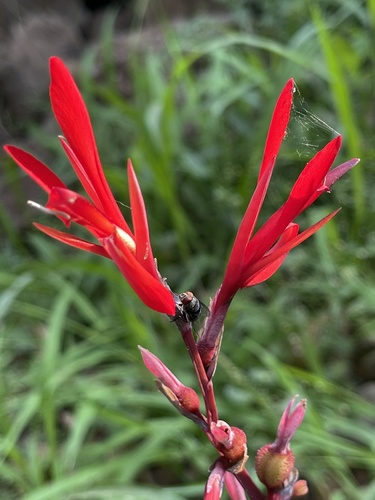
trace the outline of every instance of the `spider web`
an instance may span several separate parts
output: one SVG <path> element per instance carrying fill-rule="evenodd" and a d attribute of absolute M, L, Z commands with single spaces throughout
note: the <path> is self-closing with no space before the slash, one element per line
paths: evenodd
<path fill-rule="evenodd" d="M 329 125 L 321 118 L 309 110 L 306 102 L 296 85 L 290 120 L 286 134 L 288 155 L 292 155 L 305 161 L 310 159 L 330 141 L 340 133 Z M 328 109 L 327 115 L 330 113 Z"/>

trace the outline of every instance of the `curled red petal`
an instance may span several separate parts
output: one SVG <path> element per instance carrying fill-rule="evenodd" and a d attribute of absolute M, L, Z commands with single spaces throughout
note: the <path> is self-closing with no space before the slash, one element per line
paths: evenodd
<path fill-rule="evenodd" d="M 102 246 L 82 239 L 73 235 L 43 225 L 38 223 L 34 223 L 34 226 L 44 233 L 53 238 L 61 242 L 76 248 L 93 253 L 109 258 L 111 257 Z"/>
<path fill-rule="evenodd" d="M 18 147 L 10 145 L 5 145 L 4 149 L 23 170 L 44 190 L 48 193 L 50 193 L 52 188 L 57 187 L 66 188 L 65 184 L 61 181 L 59 177 L 55 174 L 43 163 L 31 154 Z"/>
<path fill-rule="evenodd" d="M 55 188 L 52 190 L 47 204 L 47 208 L 58 210 L 67 214 L 70 216 L 72 221 L 87 228 L 95 236 L 99 238 L 106 236 L 112 233 L 114 229 L 114 225 L 113 222 L 108 220 L 105 215 L 100 212 L 91 202 L 76 192 L 67 189 Z"/>
<path fill-rule="evenodd" d="M 85 171 L 101 203 L 99 207 L 105 212 L 111 215 L 115 223 L 121 227 L 123 222 L 123 217 L 114 199 L 105 177 L 100 161 L 89 115 L 85 104 L 77 86 L 72 76 L 67 68 L 61 60 L 55 56 L 50 59 L 50 72 L 51 76 L 50 95 L 52 107 L 56 118 L 70 147 L 78 161 Z"/>
<path fill-rule="evenodd" d="M 167 314 L 171 316 L 175 316 L 175 304 L 172 293 L 163 285 L 161 281 L 152 276 L 139 262 L 121 237 L 117 230 L 112 235 L 102 240 L 103 245 L 135 292 L 147 306 L 159 312 Z"/>

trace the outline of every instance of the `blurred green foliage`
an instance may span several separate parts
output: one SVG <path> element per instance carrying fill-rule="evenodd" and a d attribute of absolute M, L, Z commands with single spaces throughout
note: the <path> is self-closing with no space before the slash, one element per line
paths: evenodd
<path fill-rule="evenodd" d="M 266 283 L 238 294 L 229 313 L 215 385 L 220 418 L 247 431 L 251 470 L 256 449 L 274 439 L 279 418 L 288 400 L 297 393 L 308 399 L 308 414 L 293 442 L 297 468 L 310 484 L 310 499 L 375 499 L 375 408 L 364 395 L 374 398 L 375 337 L 374 206 L 374 58 L 375 1 L 371 0 L 303 2 L 253 3 L 239 0 L 227 7 L 231 22 L 201 16 L 177 29 L 165 24 L 163 49 L 127 54 L 132 97 L 122 95 L 113 55 L 114 12 L 109 11 L 102 25 L 102 79 L 92 79 L 95 57 L 91 51 L 83 58 L 78 82 L 88 105 L 106 174 L 126 217 L 129 213 L 125 169 L 127 156 L 132 158 L 148 208 L 153 245 L 161 271 L 176 292 L 191 289 L 206 303 L 220 283 L 231 244 L 255 183 L 267 130 L 275 100 L 286 80 L 293 76 L 298 87 L 292 121 L 261 216 L 263 220 L 282 203 L 302 167 L 335 129 L 344 134 L 344 145 L 340 161 L 359 155 L 363 162 L 300 219 L 303 227 L 339 206 L 344 207 L 335 220 L 290 255 L 280 271 Z M 2 211 L 3 230 L 0 279 L 1 350 L 0 355 L 0 488 L 2 500 L 106 500 L 201 498 L 208 467 L 215 459 L 215 453 L 190 421 L 185 421 L 156 390 L 151 376 L 142 365 L 137 344 L 152 350 L 187 385 L 195 383 L 190 362 L 174 325 L 145 308 L 110 261 L 64 247 L 27 226 L 20 232 L 13 227 L 8 214 Z M 76 186 L 73 171 L 56 147 L 57 140 L 30 126 L 30 134 L 37 136 L 55 158 L 54 168 L 74 190 Z M 17 169 L 8 161 L 4 162 L 13 196 L 22 200 Z"/>

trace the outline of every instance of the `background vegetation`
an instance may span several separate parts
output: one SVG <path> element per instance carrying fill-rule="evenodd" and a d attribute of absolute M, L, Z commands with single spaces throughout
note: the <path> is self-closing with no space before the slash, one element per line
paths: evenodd
<path fill-rule="evenodd" d="M 274 439 L 278 420 L 287 401 L 297 393 L 309 399 L 307 416 L 293 443 L 297 466 L 311 487 L 310 499 L 375 499 L 374 367 L 375 363 L 375 258 L 374 177 L 374 57 L 375 1 L 369 0 L 302 2 L 298 1 L 254 3 L 237 0 L 227 8 L 235 22 L 225 24 L 203 16 L 177 30 L 165 23 L 163 52 L 150 51 L 130 58 L 131 99 L 121 94 L 113 54 L 113 23 L 117 14 L 109 10 L 102 26 L 103 79 L 92 79 L 95 58 L 92 51 L 83 57 L 78 81 L 90 111 L 102 159 L 110 184 L 128 217 L 125 158 L 133 160 L 147 204 L 153 243 L 160 269 L 175 291 L 192 290 L 206 303 L 220 282 L 228 253 L 255 183 L 268 124 L 276 98 L 288 77 L 295 77 L 299 91 L 287 140 L 283 146 L 262 218 L 266 218 L 284 200 L 303 165 L 337 129 L 345 136 L 340 161 L 359 156 L 363 162 L 299 221 L 305 226 L 339 206 L 344 207 L 334 221 L 290 255 L 280 271 L 265 284 L 238 294 L 228 317 L 220 362 L 215 379 L 220 418 L 247 431 L 250 458 L 248 468 L 258 447 Z M 182 418 L 156 390 L 152 378 L 140 362 L 138 343 L 156 353 L 185 384 L 195 384 L 188 358 L 175 326 L 142 304 L 110 261 L 61 246 L 28 226 L 20 233 L 4 211 L 0 279 L 1 350 L 0 355 L 0 490 L 2 499 L 45 500 L 104 500 L 201 498 L 208 467 L 215 460 L 215 452 L 192 423 Z M 49 162 L 73 189 L 77 181 L 58 147 L 57 139 L 30 124 L 28 130 L 55 160 Z M 13 194 L 21 200 L 20 173 L 11 162 L 3 162 Z M 31 214 L 41 222 L 44 215 Z"/>

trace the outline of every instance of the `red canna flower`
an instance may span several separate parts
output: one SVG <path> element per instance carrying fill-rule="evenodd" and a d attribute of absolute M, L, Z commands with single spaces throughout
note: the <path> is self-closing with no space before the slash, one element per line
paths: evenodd
<path fill-rule="evenodd" d="M 295 183 L 286 202 L 254 233 L 259 214 L 268 188 L 279 149 L 285 136 L 290 115 L 295 87 L 293 79 L 290 79 L 283 89 L 276 104 L 269 129 L 257 184 L 237 233 L 225 273 L 223 282 L 211 305 L 211 314 L 207 321 L 205 330 L 198 342 L 198 348 L 207 367 L 213 359 L 217 361 L 217 357 L 224 318 L 235 293 L 242 288 L 256 285 L 264 281 L 274 274 L 281 265 L 291 250 L 312 235 L 338 213 L 338 209 L 299 234 L 299 225 L 292 222 L 323 193 L 329 191 L 331 186 L 346 172 L 358 163 L 359 159 L 352 159 L 329 172 L 341 146 L 341 135 L 331 141 L 308 162 Z M 214 367 L 209 370 L 213 373 Z"/>
<path fill-rule="evenodd" d="M 36 228 L 52 237 L 71 246 L 107 257 L 113 260 L 134 290 L 145 304 L 154 310 L 171 315 L 175 315 L 175 304 L 172 294 L 160 278 L 154 259 L 150 242 L 148 225 L 144 201 L 131 162 L 128 162 L 128 177 L 133 228 L 133 232 L 123 217 L 106 180 L 100 160 L 89 115 L 82 97 L 68 69 L 58 57 L 52 57 L 50 61 L 50 72 L 51 76 L 50 95 L 53 111 L 64 135 L 59 137 L 61 144 L 73 167 L 88 197 L 83 196 L 68 189 L 62 181 L 44 164 L 29 153 L 17 147 L 9 145 L 5 146 L 5 150 L 14 160 L 49 196 L 45 210 L 61 219 L 68 228 L 72 222 L 82 225 L 98 240 L 99 245 L 64 232 L 35 223 Z"/>

